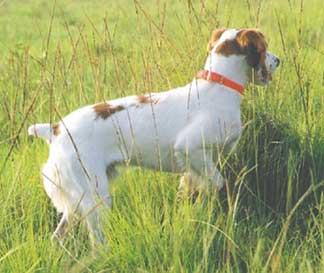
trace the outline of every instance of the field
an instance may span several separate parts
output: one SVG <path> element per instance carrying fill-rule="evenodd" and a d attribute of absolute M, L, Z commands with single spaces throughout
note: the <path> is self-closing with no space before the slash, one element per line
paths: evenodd
<path fill-rule="evenodd" d="M 307 273 L 324 272 L 324 73 L 324 10 L 322 0 L 276 0 L 154 1 L 127 0 L 109 1 L 77 1 L 14 0 L 0 2 L 0 227 L 0 272 L 197 272 L 285 272 L 298 272 Z M 122 174 L 111 186 L 114 204 L 110 212 L 103 215 L 106 238 L 110 243 L 93 255 L 82 219 L 76 222 L 67 239 L 60 243 L 52 243 L 50 238 L 59 218 L 44 191 L 39 170 L 49 154 L 47 144 L 40 140 L 30 140 L 27 135 L 27 128 L 31 123 L 55 121 L 81 106 L 126 95 L 166 90 L 188 83 L 203 66 L 206 54 L 206 46 L 212 30 L 217 27 L 257 27 L 264 32 L 269 43 L 269 50 L 279 56 L 282 62 L 271 84 L 264 88 L 250 85 L 243 100 L 242 112 L 245 129 L 236 151 L 224 159 L 220 167 L 228 182 L 228 191 L 218 195 L 200 194 L 196 200 L 176 198 L 179 176 L 137 168 L 126 167 L 121 169 Z"/>

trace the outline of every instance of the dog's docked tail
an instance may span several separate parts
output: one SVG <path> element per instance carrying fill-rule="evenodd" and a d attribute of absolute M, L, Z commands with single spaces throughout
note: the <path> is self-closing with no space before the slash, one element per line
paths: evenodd
<path fill-rule="evenodd" d="M 57 123 L 53 124 L 45 123 L 39 123 L 41 124 L 37 124 L 31 125 L 28 129 L 28 135 L 36 137 L 40 137 L 44 139 L 49 143 L 52 141 L 53 137 L 53 136 L 57 136 L 59 133 L 59 124 Z"/>

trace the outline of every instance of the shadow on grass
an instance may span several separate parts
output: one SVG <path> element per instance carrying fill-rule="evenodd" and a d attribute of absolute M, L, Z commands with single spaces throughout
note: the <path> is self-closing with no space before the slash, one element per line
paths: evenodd
<path fill-rule="evenodd" d="M 232 170 L 238 170 L 245 168 L 250 171 L 247 173 L 244 186 L 241 195 L 241 203 L 245 206 L 252 206 L 262 210 L 268 210 L 279 213 L 288 212 L 311 185 L 319 183 L 324 179 L 324 170 L 321 166 L 324 158 L 324 139 L 318 135 L 310 137 L 302 137 L 287 124 L 273 119 L 268 115 L 264 113 L 257 113 L 252 122 L 245 130 L 237 148 L 236 152 L 229 161 L 230 169 L 225 171 L 230 178 L 230 181 L 235 181 L 235 174 Z M 318 189 L 317 192 L 309 196 L 302 206 L 316 202 L 319 198 L 320 192 Z"/>

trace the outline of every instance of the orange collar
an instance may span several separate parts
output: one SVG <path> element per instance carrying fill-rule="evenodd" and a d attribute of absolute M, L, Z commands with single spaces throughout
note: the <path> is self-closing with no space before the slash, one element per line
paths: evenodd
<path fill-rule="evenodd" d="M 223 76 L 220 74 L 206 70 L 202 70 L 198 72 L 197 77 L 197 78 L 201 78 L 206 80 L 216 82 L 232 89 L 236 91 L 242 95 L 244 94 L 244 86 L 241 85 L 233 81 L 228 78 Z"/>

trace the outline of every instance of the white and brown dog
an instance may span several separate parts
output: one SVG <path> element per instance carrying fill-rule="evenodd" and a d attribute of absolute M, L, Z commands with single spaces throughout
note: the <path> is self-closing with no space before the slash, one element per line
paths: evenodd
<path fill-rule="evenodd" d="M 99 205 L 103 203 L 110 207 L 109 183 L 116 174 L 116 165 L 126 163 L 171 172 L 187 172 L 195 183 L 213 186 L 219 190 L 224 186 L 224 179 L 217 169 L 217 151 L 232 148 L 241 135 L 240 105 L 244 88 L 251 80 L 258 84 L 265 85 L 271 80 L 272 74 L 279 64 L 279 59 L 268 51 L 264 35 L 256 29 L 218 29 L 213 32 L 208 47 L 208 57 L 204 68 L 193 81 L 185 86 L 164 92 L 137 96 L 131 96 L 84 107 L 73 112 L 55 124 L 34 124 L 28 130 L 28 134 L 46 139 L 50 146 L 49 158 L 42 171 L 45 189 L 57 210 L 64 215 L 53 234 L 56 238 L 63 236 L 72 215 L 77 213 L 85 218 L 93 242 L 103 242 L 104 238 L 99 221 Z"/>

